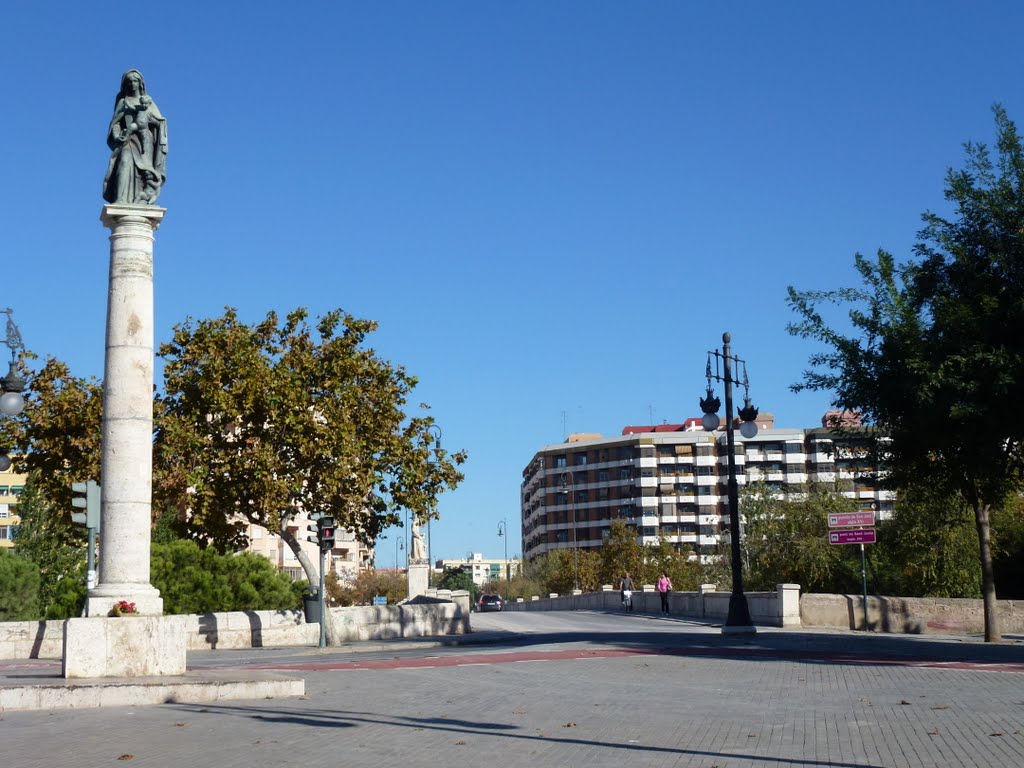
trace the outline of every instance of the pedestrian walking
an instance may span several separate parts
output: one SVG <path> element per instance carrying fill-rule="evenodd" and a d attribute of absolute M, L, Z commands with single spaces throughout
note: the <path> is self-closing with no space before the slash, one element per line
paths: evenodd
<path fill-rule="evenodd" d="M 672 587 L 671 581 L 666 572 L 662 571 L 656 586 L 660 596 L 661 602 L 661 613 L 669 615 L 669 597 Z"/>
<path fill-rule="evenodd" d="M 625 572 L 620 581 L 620 593 L 624 609 L 631 612 L 633 608 L 632 594 L 634 590 L 634 584 L 628 572 Z"/>

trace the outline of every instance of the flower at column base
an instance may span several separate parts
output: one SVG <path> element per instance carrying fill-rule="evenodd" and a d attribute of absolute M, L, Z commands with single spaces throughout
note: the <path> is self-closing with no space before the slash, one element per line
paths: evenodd
<path fill-rule="evenodd" d="M 139 613 L 134 602 L 130 602 L 126 600 L 121 600 L 112 607 L 108 615 L 112 617 L 117 617 L 125 615 L 136 615 Z"/>

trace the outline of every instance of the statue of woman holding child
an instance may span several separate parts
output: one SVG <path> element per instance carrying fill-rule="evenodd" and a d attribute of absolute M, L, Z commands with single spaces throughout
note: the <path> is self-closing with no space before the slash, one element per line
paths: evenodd
<path fill-rule="evenodd" d="M 154 101 L 148 96 L 142 74 L 133 68 L 123 75 L 107 137 L 107 143 L 112 151 L 104 181 L 103 196 L 108 203 L 132 205 L 154 205 L 166 178 L 167 138 L 166 121 Z"/>

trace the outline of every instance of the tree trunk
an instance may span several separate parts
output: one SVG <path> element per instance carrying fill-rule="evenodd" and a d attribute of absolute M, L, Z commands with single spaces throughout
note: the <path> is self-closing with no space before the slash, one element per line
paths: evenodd
<path fill-rule="evenodd" d="M 300 543 L 287 527 L 288 517 L 282 520 L 280 534 L 282 538 L 296 556 L 307 577 L 309 584 L 318 587 L 319 583 L 319 563 L 314 563 L 305 552 Z M 324 595 L 324 611 L 326 615 L 321 617 L 321 621 L 325 621 L 325 638 L 328 646 L 334 646 L 340 643 L 334 623 L 330 618 L 330 612 Z"/>
<path fill-rule="evenodd" d="M 980 551 L 980 559 L 982 574 L 985 638 L 985 642 L 1002 642 L 998 619 L 990 534 L 990 506 L 979 501 L 973 504 L 974 508 Z"/>

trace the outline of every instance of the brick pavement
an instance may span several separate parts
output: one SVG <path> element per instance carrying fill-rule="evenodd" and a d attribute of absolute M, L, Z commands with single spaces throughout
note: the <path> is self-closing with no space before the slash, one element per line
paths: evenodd
<path fill-rule="evenodd" d="M 894 662 L 888 650 L 883 664 L 865 658 L 878 649 L 896 647 L 851 635 L 786 633 L 774 637 L 766 633 L 751 645 L 786 645 L 792 653 L 748 658 L 740 650 L 716 656 L 658 654 L 496 662 L 496 649 L 480 649 L 476 666 L 306 670 L 307 698 L 65 712 L 8 712 L 0 723 L 4 766 L 218 766 L 418 766 L 488 762 L 511 768 L 522 766 L 692 766 L 728 768 L 751 766 L 929 767 L 974 766 L 1020 768 L 1024 763 L 1024 675 L 1011 662 L 1020 647 L 994 654 L 1003 660 L 989 667 L 946 668 Z M 803 658 L 793 649 L 831 637 L 860 660 L 831 660 L 825 653 Z M 954 656 L 964 645 L 951 643 L 948 655 L 939 639 L 906 647 L 926 649 L 931 657 Z"/>

